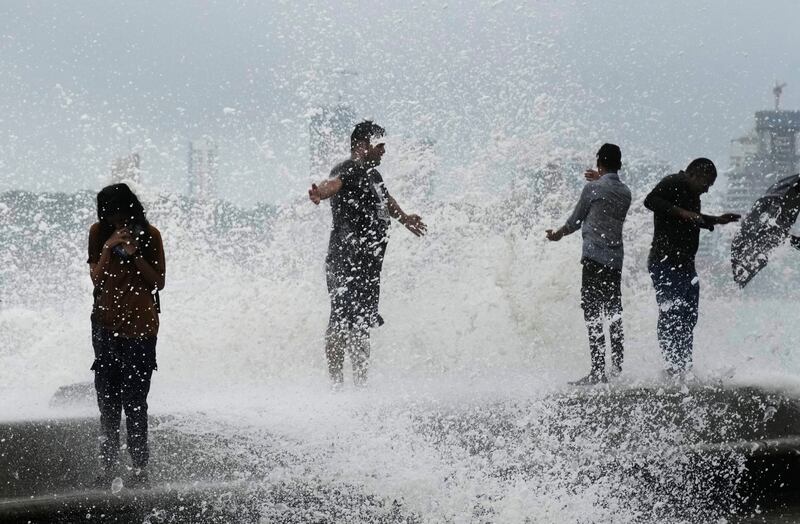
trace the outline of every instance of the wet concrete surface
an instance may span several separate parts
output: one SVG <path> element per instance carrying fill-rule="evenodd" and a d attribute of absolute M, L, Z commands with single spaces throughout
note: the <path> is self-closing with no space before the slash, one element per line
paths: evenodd
<path fill-rule="evenodd" d="M 606 510 L 625 512 L 625 520 L 647 522 L 709 522 L 723 518 L 730 522 L 800 522 L 800 411 L 797 400 L 758 389 L 693 386 L 577 389 L 546 397 L 471 403 L 424 401 L 405 403 L 402 410 L 412 413 L 412 431 L 436 450 L 444 460 L 466 465 L 496 486 L 477 498 L 471 513 L 473 522 L 500 522 L 491 500 L 504 496 L 503 488 L 523 482 L 527 489 L 579 494 L 586 486 L 600 486 L 625 506 Z M 114 491 L 93 485 L 97 472 L 98 421 L 88 418 L 0 423 L 0 522 L 426 522 L 440 519 L 408 509 L 401 497 L 374 493 L 358 482 L 340 482 L 319 476 L 312 456 L 304 456 L 282 436 L 263 430 L 236 431 L 198 413 L 151 418 L 152 457 L 148 489 L 125 488 L 130 471 L 122 464 L 118 473 L 124 487 Z M 269 475 L 272 470 L 292 471 L 293 475 L 278 478 Z"/>

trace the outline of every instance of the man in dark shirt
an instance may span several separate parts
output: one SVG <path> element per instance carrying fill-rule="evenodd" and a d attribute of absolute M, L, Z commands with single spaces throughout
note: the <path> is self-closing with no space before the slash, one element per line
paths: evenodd
<path fill-rule="evenodd" d="M 380 288 L 380 275 L 388 239 L 390 217 L 396 218 L 410 231 L 417 236 L 425 235 L 426 226 L 418 215 L 405 213 L 389 193 L 377 169 L 385 150 L 383 142 L 371 146 L 372 139 L 382 137 L 385 130 L 369 120 L 356 125 L 351 137 L 351 157 L 334 167 L 329 178 L 309 190 L 309 197 L 315 205 L 325 199 L 331 199 L 332 227 L 326 261 L 326 276 L 331 305 L 331 311 L 326 337 L 326 354 L 330 376 L 335 388 L 343 383 L 343 365 L 345 353 L 350 356 L 356 386 L 366 385 L 370 349 L 369 330 L 384 323 L 378 312 Z"/>
<path fill-rule="evenodd" d="M 644 200 L 645 207 L 654 212 L 654 235 L 648 261 L 648 267 L 656 292 L 656 297 L 659 308 L 658 335 L 661 350 L 666 362 L 666 371 L 673 376 L 680 376 L 691 367 L 693 346 L 693 330 L 698 320 L 699 292 L 699 281 L 695 267 L 695 256 L 698 250 L 700 229 L 713 230 L 714 226 L 737 221 L 741 216 L 731 213 L 715 216 L 701 214 L 701 195 L 707 192 L 716 180 L 717 173 L 713 162 L 706 158 L 699 158 L 692 161 L 684 171 L 664 177 Z"/>

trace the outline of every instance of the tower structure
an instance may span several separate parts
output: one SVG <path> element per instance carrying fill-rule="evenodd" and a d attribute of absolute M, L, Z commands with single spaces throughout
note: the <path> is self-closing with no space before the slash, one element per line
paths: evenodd
<path fill-rule="evenodd" d="M 785 84 L 776 84 L 772 91 L 775 98 L 775 109 L 755 112 L 755 130 L 748 135 L 732 141 L 731 156 L 731 168 L 728 179 L 727 208 L 745 213 L 770 185 L 781 178 L 797 173 L 800 166 L 800 162 L 798 138 L 800 137 L 800 111 L 781 110 L 780 100 Z"/>
<path fill-rule="evenodd" d="M 190 141 L 188 159 L 189 193 L 190 197 L 196 200 L 201 201 L 207 200 L 213 197 L 215 193 L 215 185 L 218 169 L 217 157 L 218 151 L 217 145 L 210 137 L 204 136 L 199 139 Z"/>
<path fill-rule="evenodd" d="M 138 153 L 133 153 L 126 156 L 117 158 L 112 162 L 111 169 L 111 183 L 114 184 L 128 182 L 132 182 L 137 185 L 140 181 L 140 157 Z"/>

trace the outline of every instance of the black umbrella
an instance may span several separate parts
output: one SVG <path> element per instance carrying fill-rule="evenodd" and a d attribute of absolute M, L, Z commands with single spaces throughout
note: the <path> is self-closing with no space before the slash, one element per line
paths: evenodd
<path fill-rule="evenodd" d="M 741 222 L 741 227 L 734 238 L 731 247 L 731 260 L 734 280 L 743 288 L 768 262 L 769 253 L 776 247 L 785 241 L 800 212 L 800 174 L 784 178 L 769 187 L 765 195 L 756 201 L 751 210 Z"/>

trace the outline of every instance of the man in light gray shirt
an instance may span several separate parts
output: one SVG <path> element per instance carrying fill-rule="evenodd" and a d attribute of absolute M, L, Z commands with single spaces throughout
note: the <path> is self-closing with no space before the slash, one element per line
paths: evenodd
<path fill-rule="evenodd" d="M 548 240 L 557 241 L 581 228 L 583 237 L 581 303 L 588 331 L 591 360 L 591 369 L 589 375 L 571 384 L 580 385 L 591 385 L 607 381 L 605 370 L 606 343 L 603 328 L 604 317 L 608 321 L 611 344 L 612 364 L 611 373 L 615 376 L 620 373 L 623 359 L 623 340 L 621 286 L 621 274 L 623 259 L 623 245 L 622 234 L 623 224 L 631 203 L 630 189 L 619 179 L 618 172 L 621 167 L 621 151 L 617 145 L 605 143 L 597 153 L 597 170 L 587 170 L 585 176 L 588 181 L 572 214 L 563 226 L 557 230 L 546 230 Z"/>

